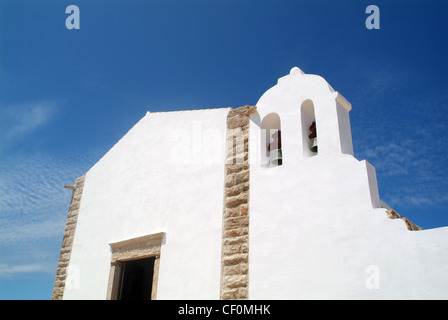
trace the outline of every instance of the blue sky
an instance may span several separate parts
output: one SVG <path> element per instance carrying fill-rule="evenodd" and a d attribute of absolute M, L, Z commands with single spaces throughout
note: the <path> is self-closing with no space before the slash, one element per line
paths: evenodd
<path fill-rule="evenodd" d="M 50 299 L 53 285 L 71 192 L 62 188 L 87 171 L 148 111 L 158 111 L 254 105 L 262 94 L 295 65 L 305 72 L 321 75 L 354 106 L 350 114 L 355 157 L 367 160 L 376 167 L 381 198 L 398 212 L 424 228 L 448 227 L 448 128 L 448 43 L 447 1 L 409 1 L 317 0 L 311 1 L 261 0 L 137 0 L 43 1 L 0 0 L 0 299 Z M 365 26 L 366 6 L 376 4 L 380 10 L 380 30 L 368 30 Z M 67 30 L 65 8 L 73 3 L 80 8 L 80 30 Z"/>

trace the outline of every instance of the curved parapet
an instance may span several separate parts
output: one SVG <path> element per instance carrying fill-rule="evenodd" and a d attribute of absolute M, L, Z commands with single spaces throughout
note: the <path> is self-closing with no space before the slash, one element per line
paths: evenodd
<path fill-rule="evenodd" d="M 349 116 L 352 106 L 339 92 L 335 91 L 325 79 L 317 75 L 304 73 L 299 67 L 293 67 L 288 75 L 279 78 L 277 84 L 265 92 L 257 102 L 257 113 L 252 118 L 255 123 L 272 113 L 277 113 L 282 122 L 282 138 L 285 143 L 285 153 L 294 158 L 299 159 L 309 157 L 311 153 L 305 149 L 313 148 L 314 153 L 317 149 L 320 155 L 348 154 L 353 156 L 353 149 Z M 309 143 L 308 138 L 314 128 L 313 141 Z M 302 137 L 297 139 L 299 133 Z"/>

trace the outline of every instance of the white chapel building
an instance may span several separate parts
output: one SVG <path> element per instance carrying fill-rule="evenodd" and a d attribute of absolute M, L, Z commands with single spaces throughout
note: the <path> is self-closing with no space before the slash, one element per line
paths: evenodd
<path fill-rule="evenodd" d="M 365 160 L 360 161 L 354 158 L 349 116 L 352 105 L 320 76 L 307 74 L 295 66 L 289 74 L 279 79 L 277 84 L 264 93 L 255 106 L 230 108 L 148 113 L 108 152 L 84 175 L 65 188 L 73 189 L 53 292 L 53 299 L 415 299 L 448 299 L 448 227 L 424 230 L 388 207 L 379 197 L 375 168 Z"/>

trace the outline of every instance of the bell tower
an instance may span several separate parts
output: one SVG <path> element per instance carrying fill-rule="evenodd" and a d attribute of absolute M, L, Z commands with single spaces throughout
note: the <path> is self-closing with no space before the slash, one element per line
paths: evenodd
<path fill-rule="evenodd" d="M 271 292 L 281 292 L 287 296 L 305 296 L 314 290 L 316 283 L 322 283 L 323 292 L 329 283 L 337 283 L 339 277 L 327 276 L 334 274 L 333 265 L 344 266 L 339 262 L 340 254 L 335 254 L 336 243 L 340 242 L 341 253 L 346 254 L 347 234 L 357 235 L 362 228 L 362 233 L 371 232 L 369 223 L 380 224 L 387 218 L 379 197 L 375 168 L 364 160 L 360 161 L 354 157 L 349 115 L 352 105 L 323 78 L 317 75 L 307 74 L 295 66 L 273 86 L 264 93 L 256 104 L 256 111 L 250 115 L 249 144 L 250 177 L 249 202 L 249 253 L 250 269 L 249 295 L 253 298 L 263 298 L 267 296 L 258 293 L 269 287 Z M 293 278 L 297 286 L 288 287 L 289 293 L 284 293 L 285 284 Z M 312 246 L 319 247 L 318 251 L 312 250 Z M 271 277 L 274 269 L 277 276 Z M 343 269 L 336 271 L 345 274 Z"/>
<path fill-rule="evenodd" d="M 301 161 L 317 155 L 324 156 L 328 155 L 343 154 L 353 155 L 353 150 L 349 114 L 352 105 L 339 93 L 334 90 L 321 76 L 306 74 L 297 67 L 293 67 L 289 74 L 279 79 L 276 85 L 264 93 L 257 103 L 257 112 L 251 116 L 251 120 L 259 129 L 259 142 L 253 145 L 261 149 L 250 154 L 260 155 L 259 159 L 252 159 L 252 161 L 259 161 L 264 168 L 268 168 L 292 162 Z"/>

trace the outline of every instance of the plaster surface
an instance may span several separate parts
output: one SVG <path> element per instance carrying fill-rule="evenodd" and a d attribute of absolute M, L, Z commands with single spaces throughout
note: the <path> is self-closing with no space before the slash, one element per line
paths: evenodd
<path fill-rule="evenodd" d="M 379 197 L 375 168 L 365 160 L 354 158 L 349 115 L 352 105 L 320 76 L 306 74 L 298 68 L 293 68 L 289 74 L 279 79 L 277 84 L 262 95 L 249 119 L 248 155 L 245 146 L 226 147 L 226 121 L 230 108 L 158 113 L 148 113 L 96 164 L 86 173 L 63 299 L 106 299 L 112 258 L 111 244 L 157 234 L 164 234 L 161 246 L 157 299 L 220 299 L 221 265 L 226 253 L 236 253 L 223 245 L 223 225 L 230 229 L 238 221 L 244 236 L 241 251 L 244 255 L 244 266 L 227 270 L 225 274 L 239 272 L 244 285 L 240 297 L 252 299 L 448 299 L 448 227 L 411 232 L 403 219 L 390 219 L 385 205 Z M 225 194 L 234 196 L 238 186 L 232 186 L 234 176 L 226 177 L 226 151 L 249 160 L 250 166 L 243 163 L 230 170 L 245 170 L 239 177 L 244 177 L 244 201 L 235 196 L 224 203 Z M 281 130 L 282 166 L 272 166 L 269 162 L 265 129 Z M 309 151 L 308 128 L 314 119 L 316 123 L 318 153 Z M 230 124 L 247 126 L 246 119 L 237 119 Z M 240 206 L 235 211 L 232 201 L 239 201 Z"/>
<path fill-rule="evenodd" d="M 354 159 L 348 114 L 352 106 L 319 76 L 305 74 L 297 67 L 288 75 L 279 79 L 278 84 L 266 92 L 257 103 L 257 113 L 251 116 L 250 133 L 250 227 L 249 252 L 250 270 L 249 299 L 448 299 L 448 228 L 419 231 L 409 231 L 403 220 L 388 218 L 379 196 L 374 167 L 366 161 Z M 269 167 L 263 166 L 258 155 L 263 152 L 261 124 L 264 118 L 275 112 L 281 120 L 283 166 Z M 304 153 L 302 132 L 301 104 L 310 99 L 314 107 L 317 130 L 318 154 Z"/>
<path fill-rule="evenodd" d="M 148 113 L 96 164 L 87 173 L 70 263 L 76 277 L 68 279 L 64 299 L 106 299 L 111 257 L 111 248 L 108 244 L 147 235 L 162 232 L 166 233 L 161 248 L 159 279 L 157 293 L 157 299 L 219 299 L 224 174 L 226 118 L 230 108 L 160 113 Z"/>

